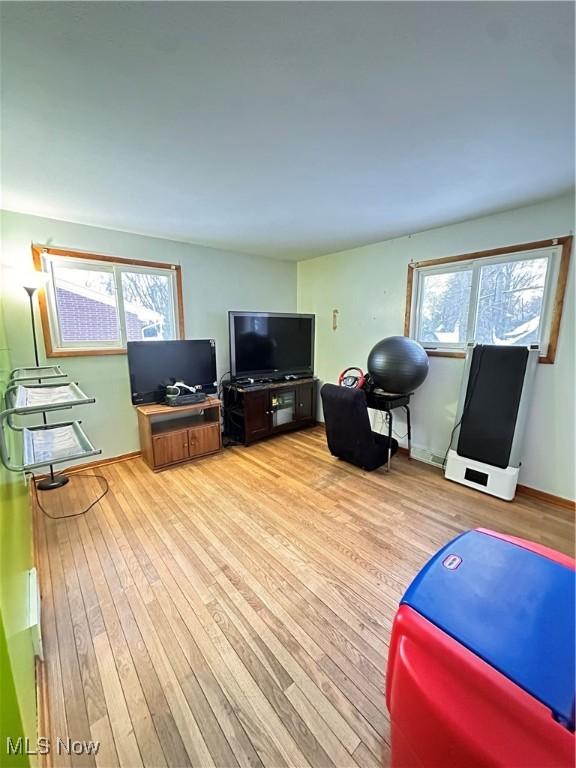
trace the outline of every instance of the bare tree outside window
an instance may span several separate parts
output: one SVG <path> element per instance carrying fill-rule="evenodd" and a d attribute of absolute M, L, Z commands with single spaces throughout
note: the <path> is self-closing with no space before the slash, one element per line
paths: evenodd
<path fill-rule="evenodd" d="M 420 339 L 427 342 L 464 343 L 466 338 L 472 274 L 471 270 L 450 273 L 426 275 L 423 282 L 420 316 Z"/>
<path fill-rule="evenodd" d="M 150 321 L 145 331 L 137 338 L 128 337 L 128 341 L 146 339 L 169 339 L 175 337 L 172 287 L 169 276 L 148 273 L 122 271 L 122 289 L 125 303 L 148 310 L 150 314 Z"/>
<path fill-rule="evenodd" d="M 481 260 L 456 267 L 447 264 L 444 268 L 435 267 L 428 271 L 424 268 L 418 274 L 418 280 L 416 337 L 423 345 L 452 348 L 462 347 L 469 342 L 500 345 L 526 345 L 540 342 L 543 330 L 546 287 L 550 265 L 550 255 L 540 253 L 531 257 L 521 258 L 514 256 L 500 260 Z"/>
<path fill-rule="evenodd" d="M 538 341 L 543 303 L 548 259 L 543 258 L 484 266 L 481 271 L 475 339 L 480 343 L 512 345 L 517 344 L 525 345 Z"/>

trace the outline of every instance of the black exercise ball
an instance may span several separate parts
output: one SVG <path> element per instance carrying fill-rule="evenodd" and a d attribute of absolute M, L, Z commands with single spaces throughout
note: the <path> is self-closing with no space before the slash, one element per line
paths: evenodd
<path fill-rule="evenodd" d="M 403 336 L 391 336 L 380 341 L 374 346 L 369 354 L 367 365 L 368 371 L 375 385 L 388 393 L 401 394 L 411 393 L 424 382 L 428 374 L 429 364 L 428 356 L 422 346 L 410 338 Z"/>

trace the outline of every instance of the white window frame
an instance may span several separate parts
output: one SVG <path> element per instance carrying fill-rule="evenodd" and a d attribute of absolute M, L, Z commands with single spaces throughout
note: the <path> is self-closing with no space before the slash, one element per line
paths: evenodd
<path fill-rule="evenodd" d="M 479 306 L 480 275 L 482 268 L 487 265 L 501 264 L 545 258 L 548 260 L 543 296 L 541 320 L 538 340 L 531 343 L 538 343 L 541 357 L 547 357 L 554 304 L 554 288 L 557 284 L 562 254 L 562 246 L 558 245 L 548 247 L 503 253 L 493 256 L 466 259 L 427 266 L 425 262 L 414 267 L 412 290 L 412 305 L 410 309 L 410 336 L 420 343 L 426 350 L 437 353 L 463 352 L 468 344 L 476 341 L 475 336 Z M 461 342 L 432 342 L 419 340 L 424 276 L 439 274 L 452 274 L 459 271 L 472 271 L 471 285 L 466 334 L 465 340 Z"/>
<path fill-rule="evenodd" d="M 87 257 L 82 254 L 53 254 L 44 249 L 41 259 L 42 268 L 49 276 L 45 291 L 46 306 L 51 344 L 48 356 L 79 354 L 105 354 L 126 353 L 127 342 L 126 318 L 122 285 L 122 273 L 139 273 L 159 275 L 170 278 L 170 287 L 171 307 L 175 332 L 175 339 L 181 338 L 181 330 L 183 321 L 181 317 L 181 304 L 179 300 L 179 268 L 173 265 L 159 266 L 149 266 L 120 259 L 116 261 L 109 257 L 100 260 L 92 256 Z M 116 308 L 120 337 L 115 340 L 98 340 L 81 342 L 66 342 L 62 340 L 56 297 L 54 268 L 63 266 L 81 270 L 105 272 L 112 274 L 115 288 Z M 156 341 L 152 338 L 142 340 Z"/>

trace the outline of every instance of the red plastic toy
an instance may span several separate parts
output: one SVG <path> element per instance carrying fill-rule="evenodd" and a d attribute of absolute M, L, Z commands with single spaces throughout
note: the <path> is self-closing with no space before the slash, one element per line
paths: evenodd
<path fill-rule="evenodd" d="M 391 717 L 391 768 L 574 768 L 575 758 L 573 674 L 574 648 L 569 648 L 574 619 L 574 560 L 540 545 L 481 529 L 463 535 L 445 547 L 428 563 L 409 588 L 396 615 L 392 631 L 386 685 L 386 698 Z M 557 626 L 539 626 L 547 611 L 555 616 Z M 571 600 L 564 615 L 557 615 L 558 600 Z M 487 603 L 485 626 L 481 626 L 483 601 Z M 532 662 L 542 652 L 540 668 Z M 502 584 L 508 571 L 510 584 Z M 527 593 L 525 604 L 517 597 Z M 526 613 L 534 606 L 533 617 Z"/>

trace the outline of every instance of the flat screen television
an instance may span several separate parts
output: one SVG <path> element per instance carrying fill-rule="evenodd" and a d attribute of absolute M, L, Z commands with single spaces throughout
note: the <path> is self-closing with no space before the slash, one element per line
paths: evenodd
<path fill-rule="evenodd" d="M 203 340 L 145 341 L 127 342 L 127 348 L 132 404 L 159 403 L 165 400 L 165 385 L 180 381 L 190 386 L 201 386 L 203 392 L 210 394 L 217 391 L 216 355 L 214 339 Z"/>
<path fill-rule="evenodd" d="M 295 314 L 252 312 L 229 312 L 230 348 L 230 365 L 232 378 L 252 377 L 256 379 L 270 378 L 274 379 L 289 375 L 304 376 L 313 375 L 314 353 L 315 316 L 310 314 Z"/>

